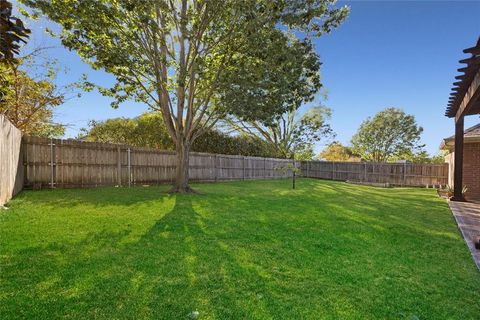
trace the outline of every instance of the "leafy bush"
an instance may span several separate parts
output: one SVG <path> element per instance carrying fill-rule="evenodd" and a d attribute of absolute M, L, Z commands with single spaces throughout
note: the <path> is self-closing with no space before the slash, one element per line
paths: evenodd
<path fill-rule="evenodd" d="M 87 141 L 125 144 L 140 147 L 146 147 L 167 150 L 175 150 L 175 146 L 166 129 L 162 118 L 159 113 L 145 113 L 135 118 L 115 118 L 102 121 L 90 121 L 88 129 L 83 129 L 79 138 Z M 193 144 L 191 151 L 223 154 L 268 157 L 279 157 L 279 155 L 272 146 L 259 138 L 243 135 L 232 136 L 214 129 L 212 129 L 199 137 Z"/>

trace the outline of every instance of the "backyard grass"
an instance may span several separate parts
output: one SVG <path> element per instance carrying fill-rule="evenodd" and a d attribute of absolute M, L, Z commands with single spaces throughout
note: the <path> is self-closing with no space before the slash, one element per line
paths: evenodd
<path fill-rule="evenodd" d="M 0 210 L 0 319 L 7 319 L 150 319 L 480 319 L 480 276 L 444 200 L 438 199 L 433 190 L 404 188 L 386 189 L 301 178 L 293 192 L 287 180 L 236 182 L 194 185 L 201 195 L 173 195 L 161 194 L 169 187 L 112 188 L 26 191 L 9 203 L 10 210 Z"/>

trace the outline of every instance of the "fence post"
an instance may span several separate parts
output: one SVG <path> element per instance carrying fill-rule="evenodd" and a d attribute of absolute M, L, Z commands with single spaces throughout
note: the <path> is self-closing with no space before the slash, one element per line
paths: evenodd
<path fill-rule="evenodd" d="M 28 147 L 25 141 L 23 136 L 21 142 L 23 149 L 23 154 L 24 172 L 24 177 L 23 186 L 25 186 L 28 182 L 28 169 L 29 165 L 28 160 Z"/>
<path fill-rule="evenodd" d="M 421 184 L 425 183 L 424 182 L 424 167 L 422 164 L 421 169 Z M 428 188 L 428 185 L 426 185 L 426 188 Z"/>
<path fill-rule="evenodd" d="M 214 179 L 216 183 L 218 179 L 218 171 L 217 173 L 218 169 L 217 162 L 218 157 L 216 153 L 214 156 Z"/>
<path fill-rule="evenodd" d="M 127 150 L 127 154 L 128 170 L 128 185 L 130 188 L 132 180 L 131 177 L 131 150 L 129 147 Z"/>
<path fill-rule="evenodd" d="M 58 163 L 60 162 L 61 168 L 61 184 L 60 182 L 62 189 L 64 186 L 64 174 L 65 168 L 63 167 L 64 161 L 64 139 L 60 140 L 60 152 L 59 152 L 61 156 L 60 155 L 60 160 L 59 162 L 57 159 L 56 174 L 58 177 Z M 58 186 L 58 179 L 56 176 L 56 186 Z"/>
<path fill-rule="evenodd" d="M 406 184 L 406 163 L 404 163 L 403 170 L 403 185 L 405 188 Z"/>
<path fill-rule="evenodd" d="M 364 182 L 367 182 L 367 162 L 365 162 L 364 165 Z"/>
<path fill-rule="evenodd" d="M 332 180 L 335 180 L 335 161 L 333 161 L 332 164 Z"/>
<path fill-rule="evenodd" d="M 119 145 L 117 148 L 117 180 L 118 186 L 121 186 L 121 149 Z"/>
<path fill-rule="evenodd" d="M 55 187 L 56 174 L 55 170 L 56 172 L 55 164 L 56 166 L 55 159 L 55 145 L 53 139 L 50 139 L 50 153 L 51 162 L 50 160 L 51 176 L 51 180 L 50 185 L 51 189 L 54 189 Z"/>
<path fill-rule="evenodd" d="M 264 162 L 263 160 L 264 164 L 264 179 L 266 179 L 267 178 L 266 173 L 266 158 L 263 158 Z"/>
<path fill-rule="evenodd" d="M 245 180 L 245 156 L 243 156 L 243 180 Z"/>

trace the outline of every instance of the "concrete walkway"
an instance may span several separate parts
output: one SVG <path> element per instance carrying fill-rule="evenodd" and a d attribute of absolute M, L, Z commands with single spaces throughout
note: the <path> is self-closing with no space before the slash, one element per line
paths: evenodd
<path fill-rule="evenodd" d="M 480 271 L 480 250 L 475 248 L 474 237 L 480 236 L 480 202 L 462 202 L 448 201 L 449 205 L 452 212 L 454 216 L 458 226 L 471 252 L 473 258 Z"/>

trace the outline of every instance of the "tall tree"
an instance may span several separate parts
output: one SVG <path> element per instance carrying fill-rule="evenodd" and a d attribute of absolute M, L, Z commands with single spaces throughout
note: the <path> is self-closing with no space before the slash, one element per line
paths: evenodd
<path fill-rule="evenodd" d="M 362 123 L 357 132 L 352 138 L 351 143 L 354 152 L 360 155 L 363 159 L 372 161 L 383 162 L 390 160 L 392 157 L 409 153 L 413 154 L 419 151 L 424 145 L 420 145 L 420 138 L 423 128 L 417 125 L 416 121 L 413 115 L 409 115 L 397 108 L 388 108 L 376 114 L 373 118 L 368 118 Z"/>
<path fill-rule="evenodd" d="M 238 61 L 242 61 L 253 76 L 245 79 L 244 86 L 251 88 L 276 80 L 270 73 L 261 74 L 258 70 L 267 70 L 262 54 L 273 55 L 283 51 L 288 44 L 278 27 L 283 25 L 282 30 L 293 29 L 317 36 L 339 25 L 346 17 L 349 9 L 333 7 L 335 0 L 241 0 L 147 0 L 143 1 L 123 0 L 93 0 L 71 1 L 23 0 L 27 5 L 42 12 L 63 27 L 61 38 L 65 46 L 78 52 L 80 56 L 97 69 L 102 68 L 116 77 L 117 82 L 113 88 L 100 91 L 115 98 L 114 107 L 127 99 L 134 99 L 145 103 L 162 114 L 166 128 L 176 146 L 177 160 L 176 180 L 171 192 L 189 192 L 188 177 L 189 150 L 194 140 L 215 125 L 216 121 L 230 110 L 222 108 L 219 102 L 229 86 L 226 75 L 234 70 Z M 241 107 L 253 116 L 260 117 L 275 110 L 277 105 L 260 100 Z M 276 51 L 267 52 L 261 49 L 269 40 L 279 45 Z M 249 51 L 254 43 L 259 50 Z"/>

